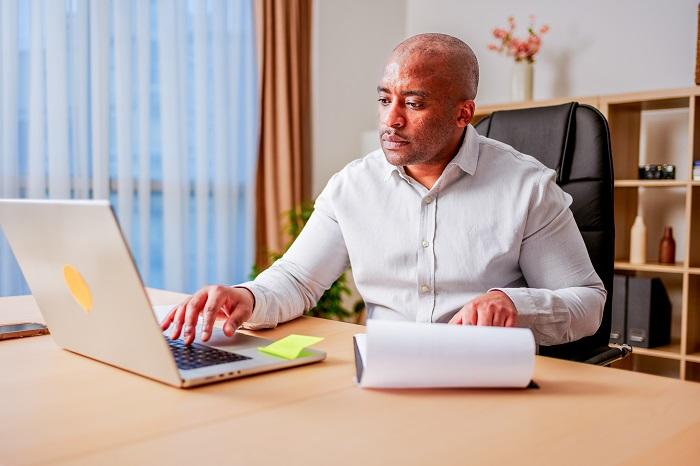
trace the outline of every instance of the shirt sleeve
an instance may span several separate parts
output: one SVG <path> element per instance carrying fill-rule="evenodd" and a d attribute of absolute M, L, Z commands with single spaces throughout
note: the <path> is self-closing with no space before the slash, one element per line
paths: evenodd
<path fill-rule="evenodd" d="M 349 259 L 344 240 L 333 209 L 332 196 L 335 175 L 316 200 L 313 212 L 304 228 L 285 254 L 254 280 L 236 286 L 249 289 L 256 299 L 251 319 L 242 325 L 249 329 L 271 328 L 302 315 L 304 311 L 314 307 L 323 294 L 348 267 Z"/>
<path fill-rule="evenodd" d="M 584 242 L 569 207 L 573 199 L 555 183 L 555 171 L 545 168 L 531 197 L 519 261 L 520 268 L 527 283 L 528 288 L 493 288 L 507 294 L 514 304 L 518 313 L 517 326 L 531 328 L 538 344 L 552 345 L 570 342 L 595 333 L 600 325 L 607 293 L 592 265 Z"/>

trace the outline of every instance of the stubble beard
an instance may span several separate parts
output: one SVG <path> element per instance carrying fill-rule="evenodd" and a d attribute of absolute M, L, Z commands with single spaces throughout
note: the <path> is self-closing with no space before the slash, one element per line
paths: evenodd
<path fill-rule="evenodd" d="M 413 150 L 407 153 L 399 153 L 396 151 L 389 150 L 382 148 L 387 162 L 395 166 L 417 165 L 426 163 L 431 161 L 433 157 L 424 151 L 417 151 Z"/>

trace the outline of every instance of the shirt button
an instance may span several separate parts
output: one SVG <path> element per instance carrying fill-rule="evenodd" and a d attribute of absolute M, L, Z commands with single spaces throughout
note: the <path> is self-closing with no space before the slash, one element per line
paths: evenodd
<path fill-rule="evenodd" d="M 422 243 L 421 242 L 423 248 L 427 248 L 429 246 L 429 242 L 427 240 L 423 240 Z"/>
<path fill-rule="evenodd" d="M 425 203 L 428 204 L 432 203 L 433 199 L 433 197 L 431 196 L 427 196 L 424 200 Z"/>
<path fill-rule="evenodd" d="M 420 289 L 422 291 L 420 292 L 427 293 L 430 289 L 431 288 L 427 285 L 422 285 Z"/>

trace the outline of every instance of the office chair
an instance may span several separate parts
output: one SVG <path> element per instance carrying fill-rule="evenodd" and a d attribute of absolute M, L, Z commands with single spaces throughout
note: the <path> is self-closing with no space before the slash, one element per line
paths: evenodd
<path fill-rule="evenodd" d="M 630 346 L 612 347 L 608 346 L 611 324 L 615 234 L 613 210 L 613 170 L 609 129 L 605 117 L 593 107 L 572 102 L 562 105 L 495 112 L 477 123 L 474 128 L 481 134 L 510 145 L 519 151 L 537 158 L 543 164 L 557 172 L 557 184 L 574 198 L 570 209 L 581 232 L 594 268 L 608 290 L 601 326 L 594 335 L 570 343 L 539 347 L 541 355 L 600 365 L 607 365 L 626 356 L 631 350 Z"/>

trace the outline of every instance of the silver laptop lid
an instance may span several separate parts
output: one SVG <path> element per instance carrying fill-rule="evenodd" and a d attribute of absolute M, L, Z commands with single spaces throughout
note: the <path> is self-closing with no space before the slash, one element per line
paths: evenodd
<path fill-rule="evenodd" d="M 0 223 L 35 299 L 57 344 L 64 348 L 139 374 L 174 385 L 182 384 L 179 373 L 153 312 L 136 267 L 108 201 L 42 200 L 16 200 L 0 199 Z"/>

